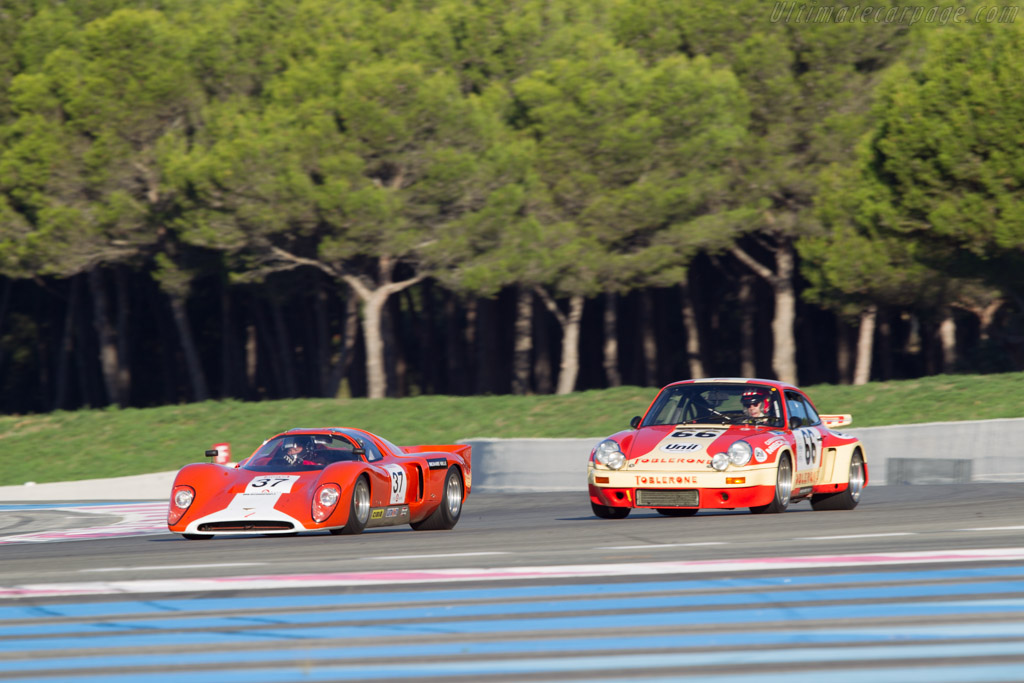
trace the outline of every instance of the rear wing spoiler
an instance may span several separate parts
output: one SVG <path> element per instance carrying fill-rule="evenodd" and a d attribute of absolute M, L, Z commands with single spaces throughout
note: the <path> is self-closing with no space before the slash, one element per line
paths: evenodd
<path fill-rule="evenodd" d="M 835 427 L 841 427 L 846 426 L 852 423 L 852 415 L 848 414 L 842 414 L 840 415 L 821 415 L 819 416 L 826 427 L 832 428 Z"/>
<path fill-rule="evenodd" d="M 466 463 L 467 467 L 471 467 L 471 445 L 467 444 L 451 444 L 447 445 L 427 445 L 405 446 L 400 447 L 402 452 L 408 454 L 425 454 L 436 453 L 440 454 L 449 453 L 462 457 Z"/>

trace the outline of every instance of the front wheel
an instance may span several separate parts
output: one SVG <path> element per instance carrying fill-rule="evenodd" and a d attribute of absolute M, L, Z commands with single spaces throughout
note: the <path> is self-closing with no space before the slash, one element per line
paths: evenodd
<path fill-rule="evenodd" d="M 369 520 L 370 510 L 370 489 L 367 480 L 364 476 L 360 476 L 354 485 L 350 503 L 350 509 L 348 521 L 340 530 L 332 529 L 331 533 L 346 535 L 357 535 L 363 532 Z"/>
<path fill-rule="evenodd" d="M 784 512 L 788 507 L 791 497 L 793 481 L 793 472 L 790 458 L 787 453 L 781 457 L 777 470 L 777 479 L 774 497 L 771 503 L 762 506 L 750 507 L 751 512 L 756 514 Z"/>
<path fill-rule="evenodd" d="M 622 519 L 626 517 L 630 514 L 631 508 L 625 507 L 613 507 L 600 505 L 593 502 L 591 502 L 591 506 L 594 513 L 597 517 L 604 519 Z"/>
<path fill-rule="evenodd" d="M 460 518 L 463 500 L 463 485 L 459 470 L 455 467 L 450 467 L 446 474 L 443 494 L 441 502 L 437 509 L 425 519 L 418 522 L 409 523 L 414 530 L 450 530 L 456 525 Z"/>
<path fill-rule="evenodd" d="M 865 483 L 863 455 L 858 451 L 852 455 L 847 489 L 841 492 L 828 494 L 816 494 L 811 497 L 811 508 L 816 511 L 829 510 L 853 510 L 859 502 L 860 495 Z"/>

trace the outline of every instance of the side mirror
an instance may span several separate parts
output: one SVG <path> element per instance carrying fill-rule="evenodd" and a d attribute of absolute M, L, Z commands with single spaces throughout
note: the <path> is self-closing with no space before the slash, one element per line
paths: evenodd
<path fill-rule="evenodd" d="M 212 450 L 206 450 L 205 452 L 205 456 L 208 457 L 215 457 L 219 455 L 219 451 L 215 449 L 210 449 Z"/>
<path fill-rule="evenodd" d="M 790 429 L 796 429 L 802 427 L 802 422 L 801 418 L 797 417 L 791 417 L 789 421 L 789 425 Z"/>
<path fill-rule="evenodd" d="M 356 447 L 358 448 L 353 448 L 353 454 L 357 455 L 358 456 L 364 456 L 365 454 L 365 449 Z"/>
<path fill-rule="evenodd" d="M 631 428 L 636 429 L 639 427 L 641 420 L 641 416 L 634 416 L 630 421 Z"/>

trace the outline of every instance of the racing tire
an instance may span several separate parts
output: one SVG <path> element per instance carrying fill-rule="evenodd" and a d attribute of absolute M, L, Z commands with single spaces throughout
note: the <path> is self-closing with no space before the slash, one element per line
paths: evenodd
<path fill-rule="evenodd" d="M 862 454 L 858 449 L 851 458 L 850 469 L 847 489 L 837 493 L 811 495 L 811 506 L 814 511 L 835 510 L 852 510 L 857 506 L 865 481 L 864 463 Z"/>
<path fill-rule="evenodd" d="M 751 507 L 751 512 L 755 514 L 774 513 L 784 512 L 788 507 L 791 499 L 793 484 L 793 471 L 790 457 L 788 453 L 781 456 L 777 470 L 777 478 L 774 495 L 772 502 L 766 505 Z"/>
<path fill-rule="evenodd" d="M 464 495 L 462 478 L 458 469 L 453 466 L 448 469 L 445 479 L 441 503 L 434 512 L 424 519 L 410 524 L 413 529 L 418 531 L 435 530 L 451 530 L 460 519 Z"/>
<path fill-rule="evenodd" d="M 699 510 L 696 508 L 658 508 L 656 510 L 658 514 L 669 517 L 690 517 L 696 515 Z"/>
<path fill-rule="evenodd" d="M 604 519 L 625 519 L 630 513 L 632 508 L 624 507 L 615 507 L 599 505 L 591 501 L 591 506 L 594 514 L 598 517 Z"/>
<path fill-rule="evenodd" d="M 350 501 L 350 508 L 348 521 L 342 529 L 332 529 L 330 533 L 345 535 L 357 535 L 363 532 L 369 520 L 370 512 L 370 488 L 366 477 L 360 476 L 353 487 L 352 495 Z"/>
<path fill-rule="evenodd" d="M 213 538 L 213 535 L 205 534 L 196 534 L 186 533 L 182 535 L 184 539 L 191 540 L 208 540 Z"/>

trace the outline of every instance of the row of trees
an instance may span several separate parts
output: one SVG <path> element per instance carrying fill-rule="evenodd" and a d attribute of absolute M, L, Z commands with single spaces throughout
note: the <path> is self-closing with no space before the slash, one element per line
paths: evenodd
<path fill-rule="evenodd" d="M 1022 33 L 1008 14 L 975 23 L 783 21 L 756 0 L 682 3 L 673 0 L 281 1 L 22 2 L 6 3 L 0 25 L 0 362 L 7 410 L 45 410 L 83 404 L 135 404 L 225 396 L 336 395 L 343 383 L 359 395 L 552 391 L 726 373 L 772 375 L 788 381 L 866 381 L 871 377 L 955 370 L 970 349 L 993 369 L 1018 368 L 1024 172 Z M 138 389 L 148 379 L 162 390 Z"/>

